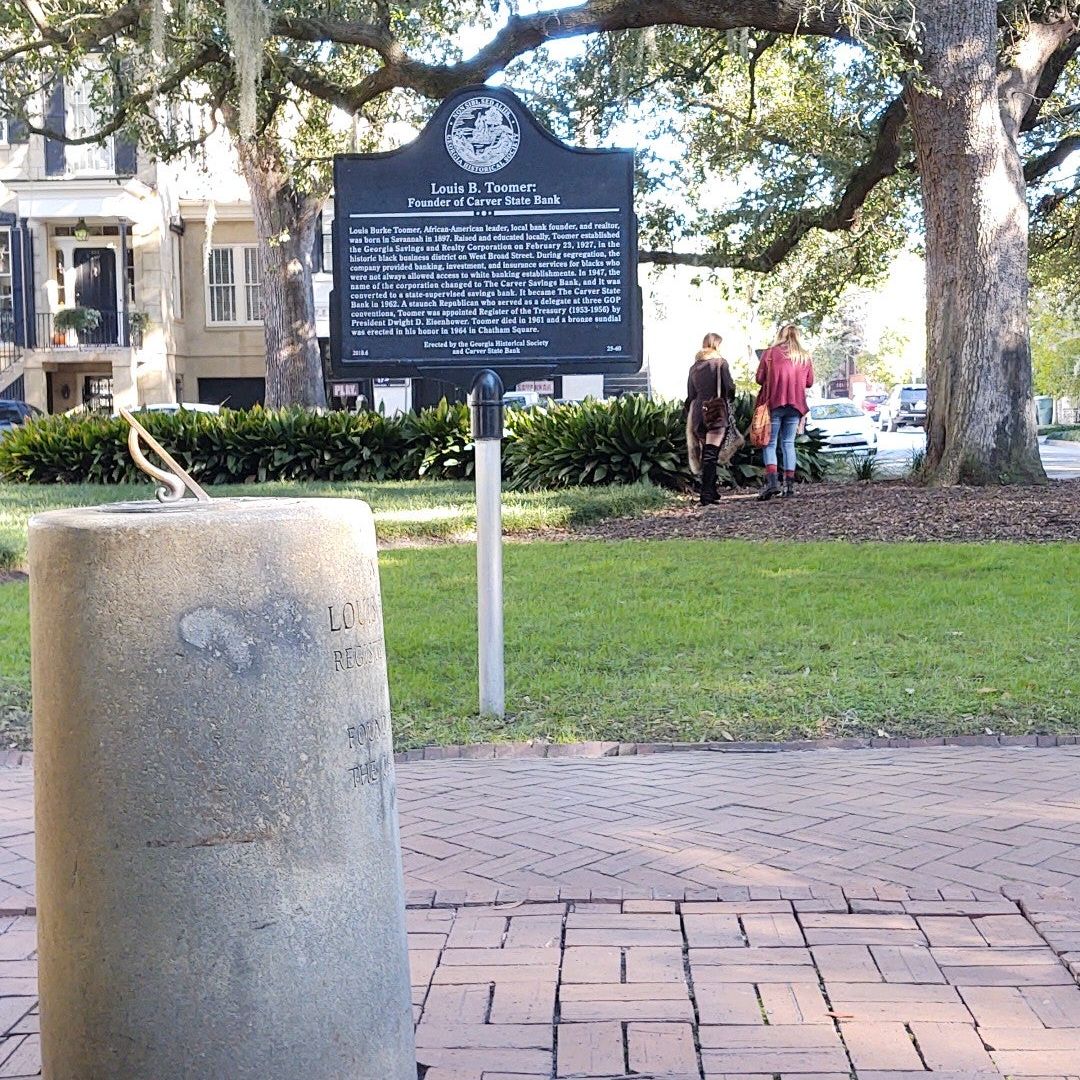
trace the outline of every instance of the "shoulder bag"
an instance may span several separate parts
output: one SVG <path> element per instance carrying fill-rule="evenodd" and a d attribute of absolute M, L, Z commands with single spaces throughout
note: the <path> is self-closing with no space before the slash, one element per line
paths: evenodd
<path fill-rule="evenodd" d="M 727 402 L 723 396 L 721 372 L 723 364 L 718 364 L 716 374 L 716 396 L 704 401 L 702 405 L 702 418 L 706 427 L 710 427 L 724 419 L 728 415 Z"/>
<path fill-rule="evenodd" d="M 749 430 L 749 436 L 751 445 L 756 448 L 763 448 L 771 442 L 771 415 L 768 403 L 772 368 L 770 354 L 766 353 L 765 361 L 766 365 L 766 378 L 758 395 Z"/>

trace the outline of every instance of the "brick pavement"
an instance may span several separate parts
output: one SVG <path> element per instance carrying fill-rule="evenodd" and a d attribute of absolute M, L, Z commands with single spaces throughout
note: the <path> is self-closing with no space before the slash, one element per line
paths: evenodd
<path fill-rule="evenodd" d="M 399 766 L 418 1052 L 428 1080 L 531 1080 L 546 1077 L 724 1080 L 985 1080 L 989 1077 L 1080 1078 L 1080 751 L 957 749 L 753 755 L 684 754 L 599 760 L 459 761 Z M 34 918 L 12 915 L 0 920 L 0 1078 L 32 1076 L 38 1071 Z M 0 769 L 0 912 L 33 906 L 29 770 Z"/>
<path fill-rule="evenodd" d="M 863 902 L 826 887 L 818 898 L 726 901 L 529 902 L 454 908 L 411 908 L 408 917 L 418 1060 L 424 1080 L 537 1080 L 556 1077 L 619 1080 L 985 1080 L 1000 1077 L 1080 1080 L 1080 987 L 1014 903 L 1002 898 L 961 901 L 899 899 Z M 0 1078 L 37 1076 L 39 1068 L 33 918 L 24 915 L 0 923 Z"/>
<path fill-rule="evenodd" d="M 673 897 L 733 885 L 837 885 L 869 897 L 883 884 L 916 890 L 966 889 L 997 892 L 1005 884 L 1080 890 L 1080 748 L 1033 749 L 949 748 L 754 754 L 682 753 L 590 760 L 450 761 L 398 766 L 405 869 L 410 885 L 464 890 L 478 898 L 495 899 L 498 890 L 541 888 L 555 883 L 565 889 L 594 891 L 603 898 L 661 892 Z"/>

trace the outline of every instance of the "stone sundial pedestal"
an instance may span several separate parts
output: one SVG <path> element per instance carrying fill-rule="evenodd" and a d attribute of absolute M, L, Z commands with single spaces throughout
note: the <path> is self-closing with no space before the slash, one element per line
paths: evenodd
<path fill-rule="evenodd" d="M 31 520 L 30 539 L 42 1056 L 47 1080 L 174 1080 L 416 1080 L 388 694 L 376 550 L 371 512 L 361 501 L 327 499 L 210 499 L 177 466 L 180 488 L 157 472 L 166 500 L 50 512 Z"/>

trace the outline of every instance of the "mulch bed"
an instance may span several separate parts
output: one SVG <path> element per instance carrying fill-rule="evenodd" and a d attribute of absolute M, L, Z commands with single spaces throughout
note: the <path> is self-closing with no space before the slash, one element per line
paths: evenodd
<path fill-rule="evenodd" d="M 927 488 L 904 481 L 799 485 L 794 498 L 758 502 L 755 493 L 725 493 L 718 505 L 702 509 L 688 498 L 684 504 L 638 518 L 602 522 L 575 530 L 575 536 L 599 539 L 727 539 L 816 541 L 835 540 L 900 542 L 907 541 L 1008 541 L 1031 542 L 1080 541 L 1080 480 L 1064 480 L 1043 487 Z"/>

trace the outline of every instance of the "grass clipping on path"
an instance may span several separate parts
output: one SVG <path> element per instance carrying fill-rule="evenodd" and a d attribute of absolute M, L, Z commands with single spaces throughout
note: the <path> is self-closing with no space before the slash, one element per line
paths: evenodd
<path fill-rule="evenodd" d="M 916 736 L 1079 731 L 1080 719 L 1080 545 L 993 545 L 634 541 L 513 544 L 505 552 L 507 699 L 510 716 L 501 725 L 476 718 L 475 548 L 471 545 L 394 549 L 380 555 L 394 730 L 399 749 L 427 744 L 539 738 L 554 741 L 681 741 L 867 735 Z M 25 582 L 0 586 L 0 677 L 24 695 L 29 673 Z"/>

